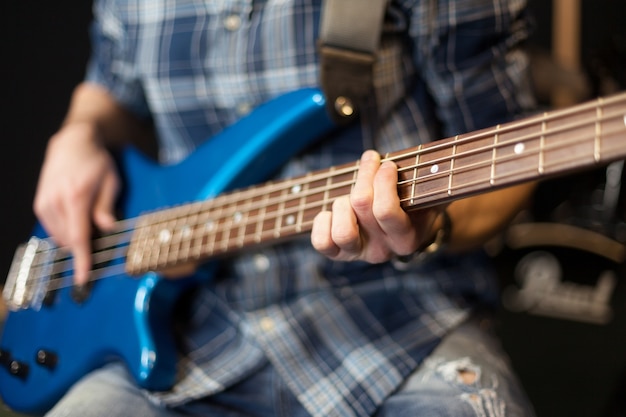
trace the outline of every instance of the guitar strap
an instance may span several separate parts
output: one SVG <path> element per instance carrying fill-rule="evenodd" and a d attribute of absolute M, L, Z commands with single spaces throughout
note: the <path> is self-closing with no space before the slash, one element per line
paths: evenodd
<path fill-rule="evenodd" d="M 374 65 L 381 38 L 385 12 L 388 0 L 324 0 L 320 25 L 320 35 L 318 46 L 321 60 L 320 73 L 321 86 L 326 96 L 327 110 L 336 123 L 345 124 L 360 114 L 367 123 L 375 123 L 377 106 L 374 85 Z"/>

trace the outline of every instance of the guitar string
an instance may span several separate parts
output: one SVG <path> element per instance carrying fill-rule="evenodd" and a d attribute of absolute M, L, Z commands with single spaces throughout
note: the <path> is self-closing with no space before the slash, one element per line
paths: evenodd
<path fill-rule="evenodd" d="M 474 149 L 469 152 L 465 152 L 454 155 L 450 158 L 459 158 L 469 153 L 474 154 L 504 147 L 530 140 L 534 140 L 552 135 L 576 128 L 582 125 L 588 125 L 587 121 L 579 119 L 574 123 L 566 125 L 560 126 L 556 129 L 550 129 L 540 132 L 540 134 L 530 134 L 507 141 L 480 148 Z M 481 138 L 487 139 L 494 134 L 502 135 L 505 130 L 500 127 L 489 131 L 481 132 L 473 137 L 471 135 L 461 137 L 465 141 L 476 141 Z M 319 179 L 307 177 L 300 177 L 287 182 L 287 184 L 280 182 L 275 185 L 278 187 L 274 192 L 288 189 L 296 185 L 300 184 L 299 180 L 305 179 L 310 182 L 320 181 L 322 178 Z M 412 152 L 397 154 L 387 159 L 393 161 L 406 158 L 409 155 L 417 156 L 420 153 L 432 153 L 436 146 L 432 146 L 427 148 L 420 148 Z M 132 228 L 125 225 L 134 223 L 137 218 L 129 219 L 118 222 L 117 228 L 125 234 L 132 232 Z M 413 170 L 426 166 L 432 166 L 433 163 L 441 163 L 448 158 L 441 158 L 435 162 L 432 160 L 425 163 L 404 167 L 399 170 L 404 171 Z M 445 177 L 456 172 L 456 170 L 448 172 L 443 170 L 436 174 L 425 176 L 415 180 L 408 180 L 408 182 L 431 181 L 434 175 Z M 597 124 L 608 121 L 618 117 L 623 119 L 623 114 L 607 115 L 605 114 L 601 117 L 590 118 Z M 452 140 L 441 144 L 440 148 L 448 148 L 452 146 L 458 146 L 460 142 Z M 103 263 L 116 258 L 110 256 L 110 251 L 97 251 L 101 254 L 105 253 Z M 558 143 L 552 146 L 541 148 L 539 152 L 552 149 L 556 149 L 565 145 Z M 574 140 L 571 140 L 564 144 L 568 146 L 577 143 L 579 138 L 588 138 L 588 135 L 581 135 Z M 358 165 L 345 168 L 345 173 L 350 173 L 358 168 Z M 69 272 L 69 267 L 62 268 L 56 273 L 60 274 Z M 529 152 L 527 150 L 521 155 L 509 155 L 512 157 L 518 157 L 527 156 Z M 258 187 L 252 186 L 249 190 L 259 192 Z M 207 202 L 197 202 L 196 206 L 202 207 Z M 544 124 L 546 119 L 551 119 L 545 115 L 543 118 L 539 118 Z M 309 191 L 309 195 L 319 193 L 322 191 Z M 110 276 L 107 274 L 100 274 L 99 279 Z M 477 167 L 471 166 L 465 166 L 464 169 L 474 169 Z M 335 171 L 333 175 L 342 175 L 341 171 Z M 111 268 L 107 266 L 98 270 L 107 270 Z M 266 188 L 262 188 L 263 194 L 267 193 Z M 94 239 L 94 244 L 103 239 Z M 622 130 L 620 129 L 615 129 L 614 134 Z M 301 199 L 304 197 L 298 194 L 297 199 Z M 70 264 L 66 260 L 61 265 Z M 604 136 L 607 134 L 603 131 L 600 136 Z M 127 239 L 120 242 L 128 243 Z M 552 122 L 556 118 L 552 115 Z M 233 212 L 226 212 L 232 216 Z M 492 159 L 488 164 L 494 163 Z M 332 184 L 336 188 L 338 184 Z M 230 197 L 227 193 L 224 197 Z M 222 218 L 228 218 L 228 214 Z M 339 186 L 344 188 L 345 184 Z M 219 197 L 214 200 L 221 199 Z"/>
<path fill-rule="evenodd" d="M 258 236 L 258 233 L 241 236 L 236 236 L 236 239 L 231 238 L 229 232 L 223 232 L 221 233 L 225 238 L 214 246 L 222 247 L 224 251 L 235 249 L 238 246 L 243 246 L 247 243 L 252 243 L 265 240 L 263 236 Z M 264 222 L 274 223 L 278 223 L 276 220 L 286 215 L 294 215 L 300 213 L 304 210 L 311 210 L 316 209 L 328 203 L 327 201 L 317 201 L 304 207 L 297 205 L 278 216 L 264 216 Z M 476 180 L 476 181 L 463 184 L 459 186 L 447 187 L 420 195 L 420 199 L 423 195 L 430 196 L 434 196 L 441 193 L 455 191 L 484 183 L 484 180 Z M 312 221 L 296 224 L 290 224 L 281 226 L 283 233 L 292 230 L 308 231 Z M 498 175 L 495 179 L 501 181 L 511 178 L 517 178 L 519 175 L 536 171 L 534 170 L 519 169 L 519 170 L 509 172 L 503 175 Z M 545 164 L 542 168 L 547 169 L 556 166 L 560 166 L 570 160 L 568 159 L 563 159 L 549 164 Z M 249 213 L 245 216 L 250 219 L 249 224 L 259 223 L 260 217 L 250 216 Z M 346 182 L 338 184 L 333 184 L 338 188 L 345 188 L 351 186 L 353 182 Z M 267 236 L 275 235 L 277 233 L 275 229 L 270 229 L 263 232 Z M 446 178 L 452 171 L 445 171 L 439 175 Z M 233 229 L 246 229 L 246 224 L 238 225 Z M 562 147 L 577 143 L 576 141 L 570 141 L 560 146 Z M 401 203 L 412 199 L 415 197 L 411 197 L 399 200 Z M 233 240 L 237 240 L 239 244 L 228 244 Z M 411 183 L 416 181 L 406 179 L 405 183 Z M 619 129 L 609 133 L 621 132 L 621 129 Z M 218 251 L 208 250 L 210 254 Z M 479 164 L 487 167 L 490 164 Z M 527 158 L 533 156 L 526 153 Z M 175 257 L 175 259 L 180 259 L 180 257 Z M 539 155 L 538 151 L 535 155 Z"/>
<path fill-rule="evenodd" d="M 450 172 L 442 171 L 434 175 L 426 176 L 419 178 L 424 181 L 431 180 L 435 176 L 439 176 L 444 177 L 450 174 Z M 500 142 L 498 147 L 506 146 L 513 143 L 518 143 L 522 141 L 529 139 L 527 138 L 517 138 L 517 140 L 506 142 Z M 554 131 L 545 130 L 540 136 L 547 136 L 554 133 Z M 568 125 L 560 128 L 559 130 L 570 129 L 578 126 L 572 126 Z M 477 168 L 474 166 L 465 166 L 464 169 L 471 170 Z M 414 169 L 420 164 L 413 166 L 409 167 L 405 167 L 404 170 Z M 494 146 L 490 146 L 486 148 L 484 148 L 480 151 L 488 150 L 494 148 Z M 605 116 L 603 121 L 610 119 L 617 116 L 609 117 Z M 528 135 L 530 139 L 534 139 L 537 137 L 533 135 Z M 432 165 L 434 161 L 428 161 L 426 165 Z M 464 155 L 461 153 L 453 157 L 460 157 Z M 455 144 L 453 143 L 447 143 L 446 145 L 450 146 Z M 233 214 L 229 212 L 225 218 Z M 407 182 L 415 182 L 414 180 L 410 180 Z M 297 198 L 301 199 L 303 196 L 298 196 Z M 567 143 L 567 145 L 571 145 L 573 143 Z M 398 158 L 402 156 L 397 156 L 394 158 Z M 441 163 L 443 159 L 437 162 Z M 356 167 L 352 167 L 354 168 L 349 169 L 356 169 Z M 317 191 L 312 192 L 317 194 Z M 442 193 L 439 191 L 435 193 Z M 200 207 L 203 204 L 199 204 Z M 426 149 L 431 150 L 432 148 Z M 558 143 L 557 147 L 560 145 Z M 545 148 L 540 150 L 545 150 Z M 477 150 L 472 150 L 475 152 Z M 335 186 L 337 184 L 332 184 Z M 570 141 L 573 142 L 575 141 Z M 240 227 L 242 226 L 237 226 Z"/>
<path fill-rule="evenodd" d="M 525 140 L 529 138 L 535 139 L 535 135 L 531 135 L 526 138 L 519 138 L 515 140 L 508 142 L 499 142 L 498 147 L 506 146 L 509 143 L 517 143 Z M 469 151 L 475 153 L 485 152 L 487 150 L 493 149 L 493 146 L 486 148 L 480 148 Z M 442 158 L 438 160 L 432 160 L 427 162 L 428 165 L 439 162 L 440 163 L 451 158 Z M 411 170 L 419 168 L 419 163 L 416 167 L 416 165 L 401 168 L 401 170 Z M 541 136 L 549 135 L 556 133 L 553 131 L 544 131 Z M 570 129 L 578 126 L 565 126 L 558 130 Z M 407 154 L 402 154 L 395 157 L 394 159 L 405 158 Z M 468 153 L 466 152 L 453 156 L 458 158 L 464 156 Z M 425 176 L 422 180 L 430 180 L 433 176 Z M 422 151 L 430 152 L 435 147 L 432 147 Z M 446 171 L 438 174 L 441 176 L 445 176 L 447 175 Z M 471 170 L 474 166 L 467 166 L 463 168 Z M 447 147 L 450 147 L 450 143 L 443 144 Z M 454 145 L 458 145 L 460 141 L 457 141 L 457 143 L 451 143 Z M 504 130 L 500 130 L 500 134 L 502 134 Z M 498 132 L 498 129 L 494 130 Z M 475 138 L 469 138 L 473 140 Z M 354 169 L 353 167 L 348 169 Z M 292 185 L 288 185 L 289 187 Z"/>
<path fill-rule="evenodd" d="M 202 207 L 197 210 L 209 210 L 214 206 L 226 206 L 233 205 L 234 209 L 226 212 L 225 218 L 229 217 L 241 209 L 235 203 L 265 196 L 269 193 L 285 193 L 291 188 L 327 179 L 327 176 L 306 176 L 275 184 L 276 187 L 268 186 L 254 187 L 249 190 L 244 190 L 234 193 L 228 193 L 209 201 L 207 207 Z M 469 151 L 435 159 L 399 168 L 400 173 L 447 162 L 453 159 L 457 159 L 506 147 L 528 140 L 539 139 L 543 136 L 556 133 L 553 131 L 545 131 L 538 135 L 528 135 L 520 140 L 501 142 L 495 145 L 491 145 Z M 507 160 L 516 158 L 527 157 L 529 152 L 526 148 L 523 154 L 511 154 L 504 157 L 500 156 L 484 161 L 452 170 L 452 174 L 460 173 Z M 324 189 L 317 188 L 307 190 L 308 194 L 289 195 L 287 199 L 279 198 L 272 201 L 274 205 L 283 202 L 287 202 L 314 194 L 322 193 Z M 414 183 L 427 182 L 437 177 L 444 177 L 449 175 L 451 171 L 439 171 L 438 173 L 424 176 L 419 178 L 403 181 Z M 342 171 L 336 170 L 331 173 L 336 177 L 347 174 L 351 175 L 359 167 L 352 165 Z M 564 143 L 558 143 L 554 145 L 542 146 L 538 152 L 550 151 L 562 147 Z M 397 160 L 405 157 L 406 153 L 386 160 Z M 574 129 L 578 125 L 565 126 L 565 129 Z M 572 145 L 577 143 L 576 139 L 564 144 Z M 446 143 L 448 148 L 459 144 L 451 143 Z M 427 148 L 424 153 L 428 153 L 433 148 Z M 568 163 L 567 159 L 559 162 Z M 563 129 L 559 129 L 558 133 L 562 133 Z M 167 214 L 167 210 L 159 212 Z M 176 218 L 164 216 L 164 218 Z M 328 174 L 325 170 L 324 175 Z"/>
<path fill-rule="evenodd" d="M 57 246 L 51 238 L 40 239 L 44 241 L 49 249 L 41 253 L 51 252 L 54 257 L 52 262 L 36 264 L 31 267 L 33 272 L 32 277 L 25 286 L 28 288 L 36 288 L 48 278 L 47 290 L 53 290 L 72 285 L 65 283 L 66 279 L 62 275 L 69 273 L 72 269 L 72 258 L 68 249 Z M 119 252 L 119 248 L 131 242 L 128 238 L 132 232 L 132 226 L 136 219 L 127 219 L 117 221 L 113 231 L 108 235 L 92 241 L 93 247 L 93 261 L 94 265 L 111 261 L 117 259 L 123 259 L 123 257 L 116 256 L 114 252 Z M 103 268 L 94 268 L 91 272 L 91 276 L 89 281 L 110 277 L 123 272 L 123 264 L 109 265 Z M 111 246 L 104 246 L 105 242 L 112 242 Z M 107 271 L 116 271 L 108 274 Z"/>
<path fill-rule="evenodd" d="M 537 149 L 526 150 L 522 155 L 512 154 L 497 158 L 468 165 L 452 170 L 442 170 L 434 174 L 425 175 L 417 179 L 406 180 L 399 182 L 399 185 L 410 183 L 421 183 L 430 181 L 435 178 L 442 178 L 468 171 L 473 171 L 479 168 L 489 166 L 493 164 L 521 157 L 528 157 L 543 152 L 550 151 L 572 145 L 577 144 L 577 138 L 566 142 L 542 147 Z M 271 201 L 274 206 L 288 202 L 293 202 L 304 199 L 312 195 L 321 194 L 329 188 L 315 188 L 307 189 L 306 193 L 291 194 L 286 197 L 281 196 Z M 232 217 L 238 213 L 243 213 L 250 214 L 242 206 L 233 204 L 233 207 L 227 207 L 223 212 L 221 217 L 211 216 L 212 220 L 217 223 L 221 223 L 231 221 Z M 283 193 L 295 185 L 301 185 L 304 179 L 306 184 L 311 182 L 311 178 L 299 178 L 287 184 L 281 184 L 281 188 L 274 190 Z M 510 145 L 510 143 L 500 142 L 499 146 L 482 147 L 482 152 Z M 295 214 L 302 210 L 301 205 L 296 205 L 287 210 L 287 214 Z M 160 223 L 162 224 L 174 221 L 178 218 L 164 215 Z M 452 191 L 454 188 L 446 187 L 441 189 L 433 191 L 431 194 L 435 195 L 447 191 Z M 438 159 L 436 162 L 441 163 L 448 159 L 458 158 L 464 154 L 458 154 L 451 157 Z M 342 188 L 352 182 L 344 183 L 333 183 L 333 188 Z M 404 167 L 404 171 L 413 170 L 420 167 L 420 164 Z M 551 165 L 557 166 L 568 162 L 568 159 L 561 159 Z M 514 171 L 510 176 L 516 175 L 526 172 L 525 170 Z M 488 179 L 493 180 L 500 180 L 504 177 L 500 176 Z M 424 166 L 432 166 L 434 161 L 428 161 Z M 243 200 L 241 194 L 237 193 L 237 198 L 239 201 Z M 244 227 L 239 223 L 234 222 L 236 228 Z M 228 201 L 225 201 L 221 206 L 229 206 Z M 248 199 L 254 199 L 258 195 L 251 195 Z M 405 202 L 416 197 L 411 197 L 403 200 Z M 550 168 L 550 165 L 544 165 L 543 169 Z M 268 194 L 263 187 L 264 195 Z M 474 185 L 483 181 L 479 181 L 470 185 Z M 155 224 L 158 222 L 147 222 L 151 224 Z M 462 185 L 455 188 L 466 187 Z M 356 166 L 349 169 L 355 170 Z M 513 143 L 518 143 L 521 141 L 514 141 Z M 314 177 L 312 181 L 317 181 Z"/>
<path fill-rule="evenodd" d="M 327 171 L 323 171 L 322 175 L 314 176 L 306 176 L 275 184 L 267 183 L 271 186 L 254 187 L 234 193 L 227 193 L 209 202 L 213 205 L 227 206 L 243 200 L 253 199 L 267 194 L 280 192 L 284 193 L 295 186 L 299 186 L 327 179 Z M 529 134 L 519 139 L 502 142 L 464 152 L 399 168 L 400 173 L 447 162 L 451 160 L 499 149 L 530 140 L 539 140 L 541 137 L 570 130 L 585 124 L 585 120 L 552 130 L 546 130 L 538 134 Z M 433 153 L 434 147 L 419 149 L 410 153 L 405 153 L 385 159 L 395 161 L 407 158 L 407 155 L 412 155 Z M 441 171 L 436 174 L 428 175 L 409 181 L 418 183 L 430 181 L 434 177 L 445 177 L 451 173 L 447 171 Z M 529 153 L 526 148 L 523 155 L 510 155 L 503 157 L 491 158 L 484 164 L 488 165 L 504 161 L 508 158 L 519 158 L 524 157 Z M 358 165 L 351 165 L 342 170 L 336 170 L 331 173 L 336 177 L 347 174 L 352 175 L 354 171 L 358 169 Z M 453 170 L 453 174 L 477 168 L 479 164 L 467 165 Z M 542 146 L 539 152 L 553 150 L 563 146 L 561 142 L 554 145 Z M 460 144 L 459 140 L 457 143 L 448 142 L 440 146 L 447 148 Z M 605 117 L 598 121 L 605 122 L 610 119 L 624 116 L 620 115 Z M 323 189 L 313 189 L 308 191 L 309 195 L 323 192 Z M 225 219 L 237 211 L 238 207 L 232 211 L 228 211 Z M 565 144 L 570 145 L 577 144 L 576 139 Z M 275 200 L 277 204 L 283 201 L 291 201 L 287 200 Z M 297 194 L 296 198 L 301 198 L 303 194 Z M 568 163 L 567 159 L 560 162 Z M 202 209 L 211 209 L 210 206 Z"/>
<path fill-rule="evenodd" d="M 120 268 L 121 267 L 117 266 L 112 268 L 108 267 L 106 269 L 107 271 L 113 269 L 119 273 Z M 100 275 L 97 279 L 108 276 L 109 274 L 104 273 L 104 274 L 101 272 L 105 270 L 103 269 L 100 270 Z M 272 231 L 271 230 L 266 233 L 272 233 Z M 567 145 L 571 143 L 566 143 L 566 145 Z M 510 175 L 516 175 L 514 174 L 516 173 L 512 174 Z M 97 260 L 94 261 L 97 263 Z M 226 245 L 225 245 L 223 246 L 228 246 Z M 522 170 L 521 172 L 523 172 Z"/>
<path fill-rule="evenodd" d="M 496 134 L 501 135 L 520 127 L 537 125 L 537 119 L 544 123 L 554 121 L 565 116 L 571 117 L 572 114 L 581 113 L 593 109 L 597 110 L 598 106 L 594 101 L 586 105 L 581 105 L 573 110 L 568 109 L 546 113 L 542 116 L 538 116 L 513 123 L 512 126 L 502 125 L 491 130 L 482 131 L 477 134 L 464 135 L 455 143 L 446 142 L 438 145 L 416 150 L 411 153 L 403 153 L 394 155 L 393 161 L 422 153 L 431 153 L 439 148 L 448 148 L 452 145 L 460 145 L 466 142 L 471 142 L 483 138 L 488 138 Z M 228 198 L 234 197 L 237 201 L 248 192 L 257 193 L 246 198 L 251 199 L 274 192 L 283 191 L 288 188 L 301 184 L 300 180 L 304 179 L 310 183 L 326 178 L 327 172 L 323 171 L 322 176 L 314 177 L 309 176 L 295 179 L 288 182 L 274 184 L 277 188 L 260 187 L 254 186 L 247 190 L 241 190 L 235 194 L 227 193 L 211 201 L 216 205 L 220 204 L 224 206 L 230 204 Z M 528 135 L 524 137 L 499 143 L 497 147 L 502 147 L 528 139 L 535 139 L 576 128 L 589 122 L 579 119 L 576 123 L 546 130 L 537 135 Z M 486 148 L 480 148 L 455 155 L 453 157 L 463 157 L 472 153 L 478 153 L 493 149 L 493 145 Z M 604 106 L 615 104 L 620 100 L 626 100 L 626 96 L 606 99 L 602 101 L 598 100 Z M 591 119 L 597 123 L 606 121 L 609 117 L 600 118 L 596 116 Z M 358 167 L 350 165 L 343 172 L 350 173 Z M 412 170 L 419 166 L 403 167 L 399 170 Z M 428 161 L 427 164 L 446 161 L 444 159 Z M 338 176 L 342 174 L 338 169 L 332 173 Z M 623 114 L 610 116 L 612 117 L 623 117 Z"/>
<path fill-rule="evenodd" d="M 225 211 L 225 215 L 221 218 L 212 217 L 213 221 L 218 223 L 223 222 L 234 225 L 234 229 L 229 229 L 225 232 L 221 232 L 222 240 L 215 243 L 215 239 L 212 239 L 212 246 L 216 246 L 224 252 L 231 250 L 238 246 L 245 245 L 246 242 L 262 240 L 263 236 L 258 237 L 258 232 L 255 231 L 255 237 L 245 233 L 247 228 L 250 224 L 259 223 L 259 220 L 254 216 L 250 216 L 250 211 L 247 210 L 239 205 L 234 204 L 232 208 L 227 208 Z M 170 250 L 173 246 L 168 241 L 166 247 L 168 251 L 168 257 L 170 253 L 174 253 L 173 260 L 190 259 L 187 257 L 180 257 L 181 245 L 185 244 L 185 251 L 188 253 L 193 245 L 193 240 L 198 239 L 197 237 L 193 237 L 192 239 L 177 241 L 178 249 Z M 291 215 L 302 213 L 302 205 L 296 205 L 284 213 L 280 213 L 274 220 L 270 215 L 269 221 L 276 220 L 274 223 L 278 226 L 278 218 L 283 217 L 285 213 Z M 274 202 L 276 206 L 282 207 L 285 202 L 300 200 L 306 200 L 306 196 L 299 194 L 294 197 L 290 195 L 287 199 L 279 198 L 278 202 Z M 232 220 L 232 216 L 236 213 L 244 213 L 247 220 L 248 219 L 252 219 L 254 223 L 250 223 L 249 220 L 245 223 L 239 223 Z M 548 150 L 563 146 L 563 144 L 557 144 L 557 146 L 542 147 L 539 152 L 544 152 Z M 196 250 L 198 256 L 204 253 L 214 254 L 216 252 L 212 247 L 208 251 Z M 169 217 L 164 217 L 161 224 L 166 224 L 176 220 Z M 303 223 L 299 222 L 294 225 L 289 223 L 289 227 L 297 229 L 302 227 Z M 570 124 L 565 126 L 561 127 L 561 131 L 574 128 L 575 125 Z M 244 236 L 236 232 L 234 238 L 230 230 L 239 230 L 244 232 Z M 555 132 L 544 130 L 540 137 L 552 134 Z M 291 184 L 281 184 L 283 193 Z M 308 193 L 313 194 L 322 193 L 319 189 L 314 189 Z M 170 258 L 162 259 L 159 260 L 166 265 L 170 262 Z M 476 164 L 468 167 L 464 167 L 465 170 L 471 170 L 476 169 Z M 509 141 L 512 143 L 518 143 L 526 139 L 518 137 L 516 141 Z M 514 172 L 508 176 L 510 176 L 525 172 L 522 170 L 518 172 Z M 596 124 L 603 122 L 597 118 L 594 118 Z M 231 240 L 236 240 L 240 244 L 231 244 Z M 500 146 L 504 146 L 509 142 L 500 142 Z M 343 185 L 332 184 L 336 188 L 342 187 Z M 444 172 L 439 175 L 446 176 L 449 174 L 444 171 Z M 276 232 L 271 229 L 267 233 L 271 234 Z M 566 145 L 571 145 L 573 141 L 570 141 L 570 143 L 566 143 Z M 266 222 L 268 221 L 267 216 L 264 216 Z M 502 175 L 496 178 L 498 179 L 502 179 Z M 534 138 L 537 136 L 531 135 L 530 137 Z M 240 193 L 236 197 L 241 198 Z M 309 209 L 313 208 L 313 206 L 309 205 Z M 158 253 L 155 258 L 159 259 Z M 489 147 L 493 150 L 493 145 Z M 427 163 L 432 164 L 432 160 Z M 306 178 L 305 179 L 310 182 L 310 179 Z M 301 180 L 303 178 L 299 178 L 297 181 Z M 188 225 L 190 223 L 186 222 L 184 223 Z M 197 225 L 191 225 L 192 228 Z M 356 168 L 348 168 L 353 170 Z M 250 204 L 249 200 L 246 204 Z M 319 207 L 319 203 L 315 205 Z M 150 266 L 154 266 L 153 264 L 149 264 Z"/>

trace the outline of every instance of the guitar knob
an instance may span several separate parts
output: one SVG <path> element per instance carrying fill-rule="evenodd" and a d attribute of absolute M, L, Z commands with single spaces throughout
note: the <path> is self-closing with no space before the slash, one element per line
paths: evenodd
<path fill-rule="evenodd" d="M 42 349 L 37 352 L 36 357 L 36 361 L 38 364 L 50 369 L 55 368 L 58 362 L 58 355 L 52 352 Z"/>
<path fill-rule="evenodd" d="M 20 362 L 16 360 L 11 360 L 8 364 L 8 369 L 11 375 L 15 376 L 19 378 L 24 379 L 27 377 L 29 369 L 28 365 L 26 363 Z"/>
<path fill-rule="evenodd" d="M 28 371 L 28 365 L 22 362 L 12 359 L 12 355 L 9 351 L 4 349 L 0 349 L 0 365 L 6 368 L 8 372 L 12 375 L 23 379 L 27 377 Z"/>

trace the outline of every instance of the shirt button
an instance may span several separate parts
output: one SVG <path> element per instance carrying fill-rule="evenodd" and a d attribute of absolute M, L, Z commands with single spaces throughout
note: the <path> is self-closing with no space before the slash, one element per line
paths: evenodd
<path fill-rule="evenodd" d="M 260 321 L 260 326 L 263 331 L 268 332 L 272 331 L 274 329 L 275 325 L 273 320 L 269 317 L 263 317 Z"/>
<path fill-rule="evenodd" d="M 254 266 L 258 273 L 259 272 L 265 272 L 269 269 L 270 265 L 270 262 L 266 255 L 259 254 L 254 256 Z"/>
<path fill-rule="evenodd" d="M 230 15 L 225 18 L 223 23 L 225 28 L 230 31 L 234 31 L 240 28 L 242 22 L 240 16 L 236 15 Z"/>
<path fill-rule="evenodd" d="M 237 113 L 241 116 L 246 115 L 251 112 L 252 107 L 250 103 L 244 102 L 245 103 L 240 103 L 237 107 Z"/>

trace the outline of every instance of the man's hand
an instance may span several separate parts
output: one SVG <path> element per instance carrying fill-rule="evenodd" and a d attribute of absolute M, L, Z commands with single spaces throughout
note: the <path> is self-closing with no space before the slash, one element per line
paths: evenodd
<path fill-rule="evenodd" d="M 93 225 L 104 231 L 111 229 L 115 221 L 114 206 L 120 186 L 120 182 L 112 156 L 101 144 L 94 124 L 82 123 L 66 124 L 49 142 L 41 172 L 34 202 L 34 212 L 47 232 L 58 245 L 68 247 L 74 257 L 74 279 L 76 284 L 81 285 L 88 281 L 92 261 L 90 240 Z"/>
<path fill-rule="evenodd" d="M 361 158 L 356 182 L 349 196 L 339 198 L 333 203 L 332 210 L 319 213 L 314 220 L 311 238 L 314 248 L 331 259 L 344 261 L 361 260 L 373 263 L 385 262 L 396 255 L 410 255 L 434 237 L 433 224 L 439 213 L 439 208 L 426 209 L 409 215 L 401 208 L 397 188 L 398 177 L 397 166 L 392 162 L 387 161 L 381 164 L 381 156 L 374 151 L 366 151 Z"/>

